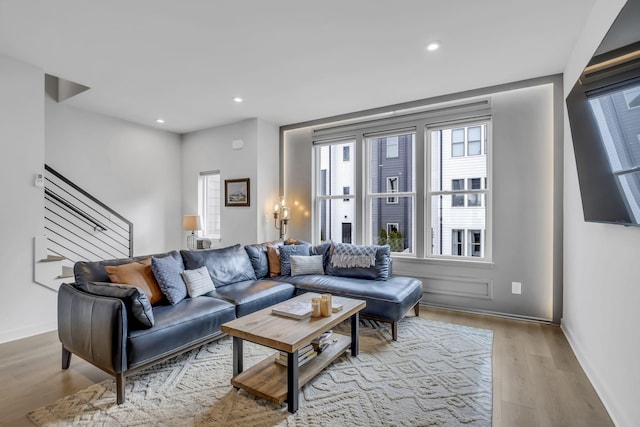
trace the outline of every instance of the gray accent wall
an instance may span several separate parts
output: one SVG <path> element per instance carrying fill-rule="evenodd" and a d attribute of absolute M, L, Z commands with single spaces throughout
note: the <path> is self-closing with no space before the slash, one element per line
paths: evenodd
<path fill-rule="evenodd" d="M 562 89 L 562 78 L 557 75 L 426 100 L 416 101 L 402 107 L 437 105 L 446 101 L 462 100 L 480 96 L 490 97 L 492 106 L 493 152 L 492 162 L 493 204 L 493 257 L 491 263 L 464 261 L 412 259 L 394 256 L 394 274 L 415 276 L 423 280 L 423 304 L 559 323 L 562 304 Z M 347 118 L 351 119 L 368 114 L 364 112 L 336 118 L 288 126 L 281 129 L 283 154 L 283 180 L 287 199 L 306 207 L 312 207 L 312 131 L 316 127 Z M 290 228 L 292 236 L 307 240 L 312 239 L 312 218 L 294 210 Z M 512 282 L 522 282 L 522 294 L 511 294 Z M 399 106 L 389 106 L 388 110 L 399 110 Z M 418 172 L 424 168 L 418 165 Z"/>

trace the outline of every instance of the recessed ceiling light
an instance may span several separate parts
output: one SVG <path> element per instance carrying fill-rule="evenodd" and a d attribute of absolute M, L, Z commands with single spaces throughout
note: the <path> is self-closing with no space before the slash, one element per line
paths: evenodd
<path fill-rule="evenodd" d="M 237 96 L 233 98 L 233 101 L 237 103 L 239 103 L 243 102 L 243 99 L 240 97 Z"/>
<path fill-rule="evenodd" d="M 165 122 L 165 120 L 161 118 L 157 118 L 159 119 L 156 119 L 156 122 L 159 124 L 164 124 Z"/>
<path fill-rule="evenodd" d="M 426 50 L 431 52 L 434 51 L 438 50 L 441 46 L 441 42 L 439 41 L 432 41 L 426 44 Z"/>

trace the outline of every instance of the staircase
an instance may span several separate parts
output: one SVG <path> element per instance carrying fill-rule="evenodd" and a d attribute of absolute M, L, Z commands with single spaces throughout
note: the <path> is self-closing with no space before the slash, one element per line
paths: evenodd
<path fill-rule="evenodd" d="M 132 223 L 49 166 L 45 164 L 44 195 L 45 199 L 44 222 L 44 235 L 35 237 L 34 242 L 34 281 L 57 291 L 60 284 L 73 278 L 73 264 L 78 261 L 96 261 L 105 259 L 133 257 L 133 227 Z"/>

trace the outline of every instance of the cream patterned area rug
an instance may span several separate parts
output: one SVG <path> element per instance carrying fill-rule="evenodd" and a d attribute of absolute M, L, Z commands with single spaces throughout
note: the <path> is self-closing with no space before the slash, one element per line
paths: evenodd
<path fill-rule="evenodd" d="M 416 317 L 407 317 L 400 322 L 397 342 L 391 341 L 389 324 L 379 327 L 366 321 L 361 325 L 360 352 L 356 359 L 346 353 L 303 387 L 300 394 L 299 411 L 295 414 L 289 414 L 285 406 L 278 406 L 233 388 L 230 384 L 232 365 L 231 339 L 226 337 L 147 369 L 127 379 L 126 403 L 115 405 L 115 380 L 107 380 L 30 413 L 29 417 L 35 424 L 45 426 L 157 426 L 440 426 L 490 426 L 492 418 L 492 331 L 432 321 Z M 244 346 L 244 366 L 249 367 L 275 351 L 247 342 Z M 339 327 L 340 332 L 349 333 L 347 322 Z"/>

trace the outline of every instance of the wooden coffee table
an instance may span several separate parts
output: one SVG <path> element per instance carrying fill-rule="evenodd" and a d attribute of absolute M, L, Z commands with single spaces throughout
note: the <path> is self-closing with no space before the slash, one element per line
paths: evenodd
<path fill-rule="evenodd" d="M 271 314 L 272 306 L 226 323 L 220 329 L 233 337 L 233 376 L 231 384 L 250 393 L 280 405 L 286 400 L 289 412 L 294 413 L 298 410 L 299 389 L 350 347 L 352 356 L 358 356 L 359 313 L 366 305 L 366 301 L 333 296 L 333 304 L 343 304 L 343 309 L 329 317 L 309 318 L 298 320 Z M 313 339 L 349 318 L 351 318 L 351 338 L 338 334 L 333 335 L 335 341 L 314 358 L 298 367 L 298 350 L 310 344 Z M 288 353 L 287 367 L 275 362 L 275 353 L 243 372 L 243 340 L 245 340 Z M 313 293 L 306 293 L 293 298 L 297 301 L 311 302 L 311 298 L 320 296 Z"/>

